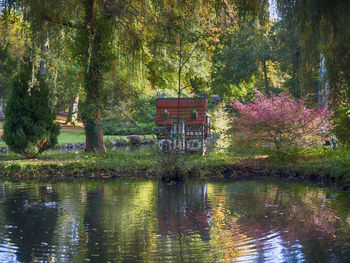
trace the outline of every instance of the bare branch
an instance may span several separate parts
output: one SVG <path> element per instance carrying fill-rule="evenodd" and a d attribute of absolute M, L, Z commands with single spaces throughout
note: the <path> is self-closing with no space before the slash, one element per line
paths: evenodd
<path fill-rule="evenodd" d="M 196 49 L 197 49 L 198 45 L 199 41 L 198 43 L 199 38 L 198 37 L 197 42 L 195 46 L 192 50 L 191 52 L 181 65 L 180 67 L 182 68 L 188 61 L 193 54 Z"/>

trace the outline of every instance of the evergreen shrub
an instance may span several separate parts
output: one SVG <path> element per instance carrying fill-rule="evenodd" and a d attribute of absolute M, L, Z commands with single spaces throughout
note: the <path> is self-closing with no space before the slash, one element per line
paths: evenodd
<path fill-rule="evenodd" d="M 26 62 L 20 69 L 18 73 L 14 78 L 11 84 L 12 91 L 5 109 L 5 114 L 6 118 L 4 128 L 4 140 L 11 151 L 21 154 L 29 158 L 33 158 L 42 152 L 57 144 L 57 137 L 59 133 L 59 126 L 53 123 L 55 116 L 53 108 L 50 102 L 49 93 L 49 89 L 45 82 L 41 80 L 38 74 L 33 73 L 32 63 Z"/>

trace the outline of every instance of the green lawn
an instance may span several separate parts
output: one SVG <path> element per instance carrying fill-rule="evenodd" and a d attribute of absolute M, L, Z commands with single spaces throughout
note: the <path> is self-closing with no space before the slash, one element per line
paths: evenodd
<path fill-rule="evenodd" d="M 85 142 L 85 133 L 83 128 L 73 127 L 61 127 L 60 134 L 58 137 L 58 144 L 74 143 Z M 125 139 L 130 135 L 126 136 L 106 136 L 108 135 L 104 136 L 105 140 L 124 139 Z M 5 146 L 5 142 L 0 142 L 0 146 Z M 153 136 L 151 135 L 145 135 L 145 137 L 149 138 Z M 3 123 L 1 121 L 0 124 L 0 130 L 1 128 Z"/>
<path fill-rule="evenodd" d="M 74 143 L 85 142 L 85 133 L 83 128 L 82 128 L 62 127 L 61 130 L 60 134 L 58 137 L 58 144 Z M 104 138 L 106 140 L 121 139 L 125 139 L 130 135 L 124 136 L 113 136 L 105 135 Z M 151 135 L 145 135 L 148 138 L 153 136 Z M 143 136 L 138 136 L 141 137 Z"/>

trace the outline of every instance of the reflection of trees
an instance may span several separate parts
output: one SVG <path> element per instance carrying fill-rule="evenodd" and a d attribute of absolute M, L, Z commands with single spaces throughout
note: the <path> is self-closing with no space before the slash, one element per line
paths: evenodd
<path fill-rule="evenodd" d="M 3 214 L 4 208 L 3 201 L 4 203 L 6 195 L 5 182 L 1 181 L 0 182 L 0 247 L 4 246 L 5 243 L 9 243 L 5 241 L 6 239 L 6 233 L 7 231 L 5 227 L 6 225 L 6 219 Z M 2 257 L 0 257 L 0 260 L 4 258 L 8 258 L 8 261 L 10 261 L 9 257 L 6 255 Z M 1 256 L 1 251 L 0 254 Z"/>
<path fill-rule="evenodd" d="M 104 193 L 104 187 L 100 186 L 94 191 L 89 191 L 87 194 L 87 205 L 86 210 L 84 216 L 84 222 L 86 239 L 87 253 L 86 259 L 87 258 L 94 262 L 107 262 L 106 239 L 106 234 L 104 230 L 103 219 L 103 214 L 105 202 Z"/>
<path fill-rule="evenodd" d="M 105 185 L 105 204 L 103 212 L 103 220 L 104 230 L 107 236 L 105 241 L 108 245 L 108 253 L 113 256 L 112 260 L 118 262 L 153 262 L 152 251 L 156 250 L 156 237 L 155 233 L 156 225 L 155 211 L 156 205 L 156 183 L 149 181 L 130 181 L 122 182 Z"/>
<path fill-rule="evenodd" d="M 62 212 L 58 214 L 56 231 L 55 232 L 54 242 L 56 247 L 56 255 L 58 262 L 83 262 L 85 259 L 85 245 L 86 247 L 85 236 L 84 219 L 86 199 L 86 188 L 85 184 L 71 183 L 57 183 L 54 189 L 59 197 L 59 205 Z"/>
<path fill-rule="evenodd" d="M 130 262 L 141 261 L 152 262 L 152 251 L 156 249 L 155 235 L 156 221 L 155 215 L 156 195 L 156 188 L 154 182 L 147 182 L 129 181 L 126 183 L 120 181 L 106 182 L 83 181 L 72 184 L 70 183 L 61 183 L 57 185 L 55 189 L 58 193 L 60 197 L 60 207 L 65 211 L 59 214 L 57 232 L 55 239 L 56 244 L 62 249 L 57 253 L 61 261 L 74 262 L 81 262 L 88 258 L 91 262 L 107 262 L 109 259 L 112 262 Z"/>
<path fill-rule="evenodd" d="M 17 246 L 17 260 L 27 262 L 35 261 L 82 262 L 89 258 L 91 262 L 178 262 L 213 262 L 220 259 L 232 259 L 249 255 L 259 262 L 263 262 L 269 258 L 268 249 L 275 251 L 277 241 L 290 261 L 299 261 L 298 255 L 311 262 L 330 261 L 330 248 L 338 262 L 342 259 L 338 248 L 329 243 L 350 238 L 350 197 L 348 193 L 324 190 L 303 185 L 265 182 L 210 183 L 206 184 L 189 181 L 185 183 L 171 184 L 148 181 L 112 181 L 104 182 L 91 180 L 71 183 L 56 183 L 51 191 L 49 186 L 35 183 L 26 188 L 22 185 L 0 184 L 0 244 Z M 37 201 L 44 196 L 50 201 L 59 199 L 59 210 L 40 208 L 24 211 L 23 200 Z M 298 253 L 291 253 L 295 244 L 299 244 Z"/>
<path fill-rule="evenodd" d="M 233 259 L 244 255 L 246 248 L 242 247 L 241 241 L 242 242 L 247 239 L 247 236 L 241 231 L 237 222 L 239 216 L 237 213 L 231 212 L 230 205 L 229 204 L 230 200 L 226 194 L 226 187 L 214 189 L 212 184 L 208 184 L 208 190 L 209 198 L 212 204 L 210 232 L 211 240 L 211 246 L 218 251 L 220 251 L 220 255 L 216 255 L 216 259 Z M 217 193 L 225 193 L 224 195 Z"/>
<path fill-rule="evenodd" d="M 282 231 L 281 234 L 286 241 L 313 239 L 322 237 L 334 236 L 336 229 L 336 222 L 339 218 L 336 213 L 331 207 L 329 201 L 324 200 L 324 194 L 323 190 L 296 187 L 281 190 L 282 185 L 270 185 L 267 190 L 267 194 L 262 195 L 258 192 L 250 198 L 246 200 L 244 206 L 248 206 L 252 208 L 252 213 L 240 219 L 239 223 L 252 225 L 254 222 L 262 224 L 256 228 L 256 236 L 266 233 L 267 230 Z"/>
<path fill-rule="evenodd" d="M 17 252 L 17 259 L 24 262 L 41 261 L 49 261 L 51 256 L 50 253 L 51 253 L 50 249 L 52 245 L 52 241 L 56 224 L 57 213 L 57 209 L 50 209 L 43 207 L 38 207 L 34 209 L 24 210 L 23 206 L 24 200 L 40 200 L 39 192 L 43 192 L 44 190 L 39 191 L 37 184 L 34 188 L 19 188 L 7 193 L 8 196 L 5 200 L 1 210 L 4 212 L 6 224 L 12 226 L 12 230 L 7 233 L 12 242 L 18 247 Z M 53 193 L 44 193 L 52 199 L 50 200 L 55 200 Z"/>
<path fill-rule="evenodd" d="M 341 218 L 339 211 L 334 210 L 333 199 L 324 189 L 305 187 L 304 185 L 292 184 L 280 184 L 261 182 L 238 182 L 238 183 L 227 185 L 213 184 L 208 186 L 208 194 L 213 207 L 212 219 L 214 223 L 216 218 L 220 213 L 221 206 L 230 213 L 223 216 L 226 221 L 222 224 L 227 228 L 228 224 L 231 229 L 231 236 L 237 236 L 237 230 L 240 235 L 244 234 L 248 239 L 252 239 L 250 244 L 255 243 L 254 247 L 261 253 L 264 253 L 264 244 L 268 245 L 267 237 L 272 233 L 276 233 L 275 236 L 283 242 L 283 246 L 287 248 L 296 244 L 302 244 L 304 256 L 311 261 L 316 259 L 313 254 L 314 247 L 319 246 L 317 251 L 326 251 L 330 241 L 336 237 L 338 232 L 344 231 L 341 227 L 341 223 L 346 217 Z M 215 193 L 225 192 L 225 195 L 218 198 Z M 211 231 L 211 237 L 215 236 Z M 348 232 L 345 236 L 350 236 Z"/>

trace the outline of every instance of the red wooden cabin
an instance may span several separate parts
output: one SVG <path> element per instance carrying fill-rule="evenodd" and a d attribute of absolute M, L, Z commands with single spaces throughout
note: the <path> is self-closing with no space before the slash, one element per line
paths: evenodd
<path fill-rule="evenodd" d="M 157 101 L 157 105 L 155 122 L 156 126 L 156 131 L 159 147 L 164 150 L 175 150 L 177 146 L 179 151 L 205 151 L 207 140 L 210 135 L 210 116 L 208 113 L 208 104 L 206 98 L 183 98 L 179 99 L 175 98 L 159 98 Z M 179 119 L 179 125 L 177 122 Z"/>

